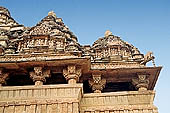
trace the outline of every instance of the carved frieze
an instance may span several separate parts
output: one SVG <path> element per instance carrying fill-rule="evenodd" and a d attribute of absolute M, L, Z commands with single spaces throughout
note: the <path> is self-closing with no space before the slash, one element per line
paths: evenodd
<path fill-rule="evenodd" d="M 62 38 L 58 39 L 60 38 L 52 37 L 51 38 L 48 36 L 35 36 L 37 37 L 33 37 L 29 39 L 24 39 L 26 40 L 22 41 L 19 42 L 17 52 L 22 53 L 42 53 L 52 51 L 57 51 L 59 49 L 63 49 L 64 51 L 64 39 Z"/>
<path fill-rule="evenodd" d="M 91 69 L 109 69 L 124 68 L 134 68 L 145 67 L 139 64 L 134 62 L 130 62 L 126 63 L 127 62 L 120 62 L 122 63 L 118 62 L 120 63 L 114 62 L 107 63 L 103 62 L 95 62 L 91 64 Z"/>

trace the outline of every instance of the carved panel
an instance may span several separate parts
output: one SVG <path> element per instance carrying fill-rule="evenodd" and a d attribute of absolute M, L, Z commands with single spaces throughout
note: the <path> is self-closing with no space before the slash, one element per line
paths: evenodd
<path fill-rule="evenodd" d="M 63 49 L 64 51 L 64 39 L 60 38 L 45 36 L 39 36 L 37 37 L 33 37 L 29 39 L 25 39 L 24 41 L 21 41 L 18 43 L 18 47 L 17 52 L 22 53 L 22 52 L 25 53 L 25 52 L 32 53 L 37 53 L 35 52 L 42 53 L 47 52 L 53 50 L 51 51 L 56 51 L 58 49 Z"/>

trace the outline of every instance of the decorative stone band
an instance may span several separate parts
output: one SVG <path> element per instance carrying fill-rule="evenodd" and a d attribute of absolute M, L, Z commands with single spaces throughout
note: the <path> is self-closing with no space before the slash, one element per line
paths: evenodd
<path fill-rule="evenodd" d="M 9 73 L 7 73 L 3 72 L 3 68 L 0 68 L 0 86 L 3 86 L 1 85 L 6 83 L 6 79 L 8 78 Z"/>
<path fill-rule="evenodd" d="M 35 52 L 35 54 L 25 55 L 20 55 L 16 54 L 12 55 L 9 54 L 4 56 L 0 56 L 0 63 L 11 62 L 22 62 L 29 61 L 27 62 L 32 61 L 48 61 L 52 60 L 65 59 L 73 58 L 77 58 L 79 57 L 68 54 L 63 53 L 65 54 L 56 54 L 58 53 L 54 54 L 38 54 L 38 56 Z"/>
<path fill-rule="evenodd" d="M 92 77 L 93 78 L 88 81 L 90 85 L 91 88 L 92 86 L 92 90 L 95 92 L 93 93 L 101 93 L 101 92 L 105 86 L 106 82 L 106 79 L 103 79 L 101 78 L 101 74 L 93 74 Z"/>
<path fill-rule="evenodd" d="M 34 71 L 30 72 L 30 76 L 33 80 L 35 83 L 35 85 L 43 85 L 43 81 L 44 82 L 47 80 L 44 78 L 49 77 L 50 77 L 50 70 L 43 70 L 43 68 L 41 67 L 34 67 Z"/>
<path fill-rule="evenodd" d="M 79 113 L 95 113 L 93 112 L 102 113 L 158 113 L 157 109 L 153 104 L 154 97 L 155 93 L 156 92 L 148 90 L 146 91 L 141 91 L 143 92 L 137 91 L 126 91 L 118 92 L 100 93 L 94 93 L 84 94 L 82 100 L 81 99 L 80 110 L 81 112 Z"/>
<path fill-rule="evenodd" d="M 132 83 L 139 91 L 143 90 L 147 90 L 149 83 L 149 81 L 148 76 L 150 75 L 144 74 L 138 74 L 137 77 L 138 78 L 132 79 Z"/>
<path fill-rule="evenodd" d="M 140 68 L 145 66 L 143 65 L 141 65 L 135 62 L 121 62 L 117 63 L 119 62 L 105 63 L 100 63 L 102 62 L 98 63 L 94 62 L 96 63 L 92 63 L 91 65 L 91 69 L 108 69 L 123 68 Z"/>
<path fill-rule="evenodd" d="M 63 70 L 63 74 L 66 79 L 68 82 L 68 84 L 75 84 L 78 80 L 79 82 L 79 78 L 81 75 L 81 69 L 77 67 L 74 65 L 69 65 L 64 69 Z"/>
<path fill-rule="evenodd" d="M 158 113 L 158 111 L 157 107 L 156 107 L 153 105 L 118 105 L 116 106 L 111 106 L 105 107 L 107 106 L 102 107 L 104 106 L 96 107 L 97 106 L 93 107 L 89 108 L 90 107 L 83 107 L 81 111 L 81 113 Z"/>

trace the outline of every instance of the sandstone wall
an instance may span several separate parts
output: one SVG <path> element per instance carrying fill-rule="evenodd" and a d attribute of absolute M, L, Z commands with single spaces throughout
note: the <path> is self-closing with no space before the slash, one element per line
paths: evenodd
<path fill-rule="evenodd" d="M 70 85 L 68 84 L 63 84 L 59 85 L 54 85 L 32 86 L 21 86 L 1 87 L 0 90 L 0 113 L 158 113 L 157 109 L 153 104 L 154 97 L 155 93 L 154 91 L 133 91 L 115 92 L 101 93 L 97 93 L 83 94 L 83 85 L 81 84 Z"/>
<path fill-rule="evenodd" d="M 117 92 L 105 93 L 93 94 L 95 93 L 89 94 L 84 94 L 84 97 L 82 98 L 81 105 L 80 110 L 81 108 L 81 113 L 157 113 L 157 108 L 153 105 L 154 95 L 155 95 L 154 91 L 124 91 L 122 92 Z"/>
<path fill-rule="evenodd" d="M 82 95 L 82 84 L 77 84 L 75 85 L 49 85 L 34 87 L 36 86 L 29 86 L 9 87 L 4 87 L 0 88 L 0 113 L 79 113 L 79 105 Z"/>

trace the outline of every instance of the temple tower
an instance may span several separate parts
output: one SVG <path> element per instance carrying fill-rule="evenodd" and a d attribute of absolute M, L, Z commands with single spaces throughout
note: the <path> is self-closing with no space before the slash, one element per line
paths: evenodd
<path fill-rule="evenodd" d="M 119 37 L 113 35 L 111 31 L 107 30 L 104 36 L 95 41 L 92 45 L 80 45 L 77 38 L 64 23 L 62 19 L 57 17 L 55 13 L 52 11 L 38 23 L 32 27 L 25 27 L 17 23 L 13 19 L 13 24 L 9 24 L 9 19 L 11 19 L 10 13 L 6 8 L 0 7 L 0 85 L 0 113 L 78 113 L 158 113 L 157 108 L 153 104 L 155 93 L 154 88 L 162 67 L 155 65 L 153 53 L 149 52 L 145 55 L 140 52 L 136 47 L 123 40 Z M 145 64 L 151 60 L 154 65 L 149 67 Z"/>

